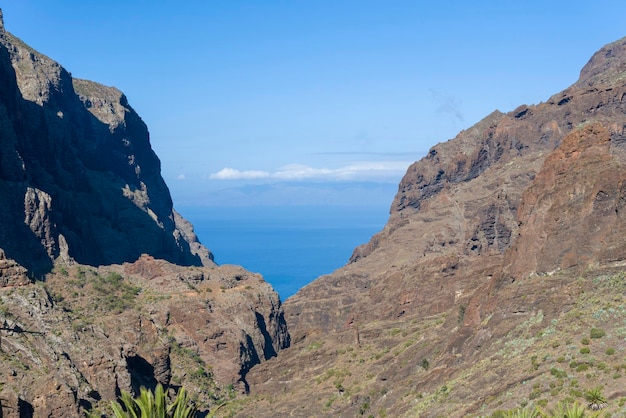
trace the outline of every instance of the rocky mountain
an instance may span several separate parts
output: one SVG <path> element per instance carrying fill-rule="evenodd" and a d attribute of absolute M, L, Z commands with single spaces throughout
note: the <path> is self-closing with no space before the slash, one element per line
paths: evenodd
<path fill-rule="evenodd" d="M 508 113 L 494 112 L 447 142 L 439 144 L 407 170 L 391 206 L 389 222 L 370 242 L 356 249 L 348 265 L 311 283 L 283 304 L 293 344 L 276 358 L 253 369 L 248 375 L 252 395 L 246 408 L 255 410 L 255 416 L 317 416 L 434 417 L 497 416 L 498 411 L 523 406 L 549 408 L 561 401 L 585 403 L 584 392 L 599 387 L 608 399 L 606 416 L 624 416 L 625 394 L 626 311 L 623 306 L 626 253 L 625 217 L 626 187 L 626 37 L 600 49 L 582 70 L 578 82 L 539 105 L 523 105 Z"/>
<path fill-rule="evenodd" d="M 182 265 L 212 265 L 210 251 L 200 248 L 194 235 L 183 232 L 185 221 L 173 211 L 169 191 L 160 174 L 160 162 L 151 148 L 147 127 L 119 90 L 88 81 L 75 79 L 59 64 L 32 49 L 4 29 L 3 24 L 0 33 L 0 118 L 2 128 L 0 142 L 0 246 L 7 255 L 28 269 L 31 275 L 38 277 L 48 272 L 58 257 L 84 264 L 97 265 L 135 261 L 143 252 Z"/>
<path fill-rule="evenodd" d="M 174 210 L 169 191 L 160 174 L 160 162 L 151 148 L 147 128 L 119 90 L 85 80 L 74 79 L 61 65 L 36 51 L 5 30 L 0 11 L 0 417 L 74 417 L 102 410 L 124 390 L 136 394 L 142 385 L 153 389 L 159 382 L 172 390 L 185 385 L 203 412 L 247 390 L 246 374 L 254 365 L 273 357 L 290 343 L 280 299 L 273 289 L 258 275 L 235 266 L 216 266 L 210 251 L 200 244 L 191 225 Z"/>
<path fill-rule="evenodd" d="M 536 105 L 523 105 L 509 113 L 494 112 L 453 139 L 432 148 L 426 157 L 410 166 L 400 184 L 385 228 L 356 250 L 346 266 L 311 283 L 283 304 L 262 277 L 235 266 L 216 266 L 209 251 L 198 242 L 191 225 L 175 212 L 144 124 L 119 90 L 71 77 L 59 64 L 35 51 L 6 31 L 0 21 L 0 416 L 81 416 L 85 411 L 106 412 L 106 406 L 122 389 L 136 393 L 140 386 L 186 387 L 205 415 L 256 417 L 366 416 L 377 417 L 497 417 L 513 407 L 538 407 L 548 410 L 561 402 L 585 402 L 585 392 L 594 389 L 605 394 L 605 416 L 626 416 L 626 241 L 624 231 L 626 196 L 626 37 L 600 49 L 583 69 L 576 84 Z"/>

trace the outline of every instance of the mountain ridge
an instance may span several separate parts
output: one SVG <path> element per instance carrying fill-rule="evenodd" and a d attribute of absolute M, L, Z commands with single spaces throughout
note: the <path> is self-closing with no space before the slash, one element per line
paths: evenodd
<path fill-rule="evenodd" d="M 602 385 L 611 400 L 620 398 L 621 373 L 606 382 L 603 370 L 586 373 L 564 370 L 563 361 L 594 366 L 599 363 L 621 367 L 597 347 L 586 361 L 574 342 L 589 339 L 588 327 L 604 328 L 609 337 L 602 343 L 621 351 L 623 314 L 616 311 L 620 302 L 610 294 L 606 279 L 620 289 L 626 250 L 621 232 L 626 116 L 625 37 L 599 50 L 582 69 L 578 82 L 536 105 L 522 105 L 507 114 L 496 111 L 452 139 L 434 146 L 425 157 L 408 168 L 392 204 L 388 224 L 366 244 L 355 250 L 349 264 L 328 275 L 322 276 L 285 301 L 284 308 L 293 344 L 277 358 L 254 368 L 250 374 L 251 394 L 268 401 L 252 403 L 261 416 L 309 416 L 311 407 L 321 416 L 355 416 L 366 412 L 376 416 L 486 416 L 500 409 L 536 404 L 540 394 L 543 407 L 583 394 L 564 396 L 564 385 Z M 613 310 L 614 327 L 600 321 L 602 301 Z M 305 396 L 306 391 L 318 393 L 317 399 Z M 610 411 L 625 411 L 615 402 Z"/>

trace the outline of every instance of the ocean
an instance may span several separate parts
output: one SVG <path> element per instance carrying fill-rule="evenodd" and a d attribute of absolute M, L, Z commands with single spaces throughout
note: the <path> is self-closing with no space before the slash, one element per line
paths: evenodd
<path fill-rule="evenodd" d="M 206 207 L 182 207 L 177 209 L 185 218 L 192 222 L 199 240 L 212 251 L 218 264 L 234 264 L 241 265 L 250 271 L 259 273 L 273 286 L 283 301 L 319 276 L 330 273 L 347 263 L 353 251 L 358 245 L 368 242 L 371 236 L 383 228 L 388 218 L 388 207 L 370 206 L 357 208 L 340 206 L 230 207 Z"/>

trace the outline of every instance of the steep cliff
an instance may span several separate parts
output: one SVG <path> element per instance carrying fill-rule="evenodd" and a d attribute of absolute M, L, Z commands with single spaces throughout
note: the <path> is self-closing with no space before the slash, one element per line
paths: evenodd
<path fill-rule="evenodd" d="M 279 296 L 262 277 L 235 266 L 215 266 L 211 252 L 198 241 L 191 224 L 173 209 L 170 194 L 160 174 L 160 161 L 150 147 L 148 129 L 119 90 L 89 81 L 73 79 L 64 68 L 5 31 L 0 10 L 0 417 L 79 417 L 87 411 L 104 411 L 123 389 L 137 395 L 141 385 L 153 389 L 160 382 L 170 391 L 185 386 L 203 413 L 249 389 L 245 375 L 255 365 L 274 357 L 291 342 Z"/>
<path fill-rule="evenodd" d="M 83 264 L 97 265 L 135 261 L 143 252 L 182 265 L 212 265 L 211 253 L 200 246 L 193 234 L 181 232 L 183 219 L 175 215 L 169 191 L 160 174 L 160 161 L 150 147 L 148 129 L 119 90 L 88 81 L 75 79 L 59 64 L 32 49 L 5 30 L 3 24 L 0 33 L 0 121 L 2 128 L 0 134 L 0 245 L 7 257 L 15 260 L 38 277 L 50 270 L 54 261 L 60 257 Z"/>
<path fill-rule="evenodd" d="M 432 148 L 426 157 L 411 166 L 400 183 L 386 227 L 367 244 L 356 249 L 348 265 L 313 282 L 285 302 L 286 317 L 294 345 L 275 359 L 252 370 L 248 378 L 253 392 L 267 400 L 256 404 L 259 416 L 308 416 L 312 408 L 322 416 L 489 416 L 493 411 L 524 405 L 548 407 L 561 400 L 584 402 L 583 392 L 599 385 L 610 400 L 609 412 L 624 414 L 622 363 L 612 353 L 622 353 L 626 314 L 622 308 L 626 254 L 626 240 L 622 226 L 626 159 L 626 37 L 599 50 L 581 72 L 580 79 L 569 88 L 534 106 L 523 105 L 508 113 L 495 112 L 455 138 Z M 590 339 L 591 328 L 603 330 Z"/>

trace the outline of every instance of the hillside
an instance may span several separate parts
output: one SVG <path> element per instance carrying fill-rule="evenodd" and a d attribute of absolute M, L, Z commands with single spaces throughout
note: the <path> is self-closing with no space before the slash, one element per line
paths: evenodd
<path fill-rule="evenodd" d="M 400 183 L 386 227 L 365 245 L 356 249 L 348 265 L 313 282 L 283 304 L 293 344 L 276 359 L 254 368 L 248 376 L 252 396 L 247 407 L 256 410 L 255 416 L 317 416 L 434 417 L 491 416 L 493 412 L 527 405 L 548 408 L 563 400 L 584 402 L 583 393 L 600 385 L 609 400 L 606 410 L 619 416 L 626 413 L 625 338 L 626 313 L 623 308 L 626 241 L 623 228 L 626 172 L 626 38 L 601 48 L 582 70 L 577 83 L 537 105 L 523 105 L 506 114 L 496 111 L 449 141 L 433 147 L 426 157 L 411 166 Z"/>

